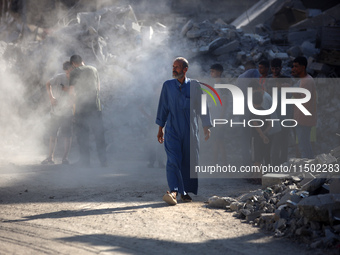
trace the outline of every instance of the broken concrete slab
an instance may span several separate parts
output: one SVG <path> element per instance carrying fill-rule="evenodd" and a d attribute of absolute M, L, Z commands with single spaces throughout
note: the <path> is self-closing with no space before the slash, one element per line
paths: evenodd
<path fill-rule="evenodd" d="M 267 222 L 272 221 L 270 220 L 274 220 L 275 213 L 262 213 L 260 217 L 261 219 Z"/>
<path fill-rule="evenodd" d="M 187 38 L 192 39 L 199 38 L 203 32 L 205 30 L 197 29 L 193 29 L 189 30 L 186 34 Z"/>
<path fill-rule="evenodd" d="M 266 174 L 262 176 L 262 188 L 264 188 L 272 186 L 276 184 L 280 184 L 281 183 L 285 180 L 290 178 L 289 174 L 274 174 L 270 173 L 272 174 Z"/>
<path fill-rule="evenodd" d="M 252 32 L 252 28 L 256 25 L 261 23 L 265 23 L 269 16 L 281 9 L 284 5 L 284 1 L 272 0 L 261 0 L 259 1 L 236 19 L 230 24 L 234 26 L 237 28 L 241 28 L 245 30 L 247 32 Z"/>
<path fill-rule="evenodd" d="M 229 42 L 229 39 L 225 37 L 220 37 L 214 40 L 208 45 L 209 51 L 213 51 Z"/>
<path fill-rule="evenodd" d="M 288 200 L 289 201 L 296 203 L 299 203 L 302 199 L 303 198 L 299 195 L 293 192 L 288 192 L 290 193 L 286 193 L 280 200 L 277 204 L 278 206 L 287 204 Z"/>
<path fill-rule="evenodd" d="M 317 28 L 330 24 L 334 22 L 334 18 L 332 17 L 337 17 L 340 11 L 340 4 L 337 5 L 312 18 L 306 19 L 295 24 L 290 27 L 290 29 L 297 30 L 295 29 L 300 29 Z"/>
<path fill-rule="evenodd" d="M 236 200 L 241 202 L 245 202 L 249 199 L 250 199 L 255 196 L 262 196 L 264 192 L 262 191 L 264 190 L 258 189 L 260 190 L 256 190 L 248 193 L 243 194 L 236 198 Z"/>
<path fill-rule="evenodd" d="M 256 211 L 251 213 L 247 215 L 246 216 L 246 221 L 250 222 L 255 220 L 255 219 L 260 217 L 262 213 L 260 211 Z"/>
<path fill-rule="evenodd" d="M 324 154 L 320 154 L 316 156 L 317 161 L 318 159 L 318 164 L 322 164 L 320 165 L 327 164 L 333 164 L 337 163 L 337 159 L 332 155 L 331 154 L 327 154 L 323 153 Z"/>
<path fill-rule="evenodd" d="M 305 198 L 298 203 L 298 207 L 301 214 L 302 215 L 311 221 L 317 221 L 325 223 L 331 223 L 335 220 L 332 217 L 332 212 L 336 210 L 340 210 L 340 194 L 324 194 L 320 195 L 312 196 Z"/>
<path fill-rule="evenodd" d="M 230 205 L 230 209 L 233 211 L 238 211 L 244 207 L 245 203 L 241 202 L 237 202 L 239 201 L 235 202 L 232 202 Z"/>
<path fill-rule="evenodd" d="M 320 188 L 321 188 L 324 183 L 326 182 L 327 178 L 326 179 L 327 175 L 322 175 L 325 177 L 319 176 L 314 179 L 309 182 L 308 182 L 302 186 L 301 185 L 301 190 L 306 191 L 313 194 L 316 191 Z"/>
<path fill-rule="evenodd" d="M 218 56 L 221 55 L 229 53 L 235 51 L 239 49 L 240 44 L 238 40 L 233 40 L 235 41 L 230 42 L 227 44 L 220 47 L 213 51 L 213 54 Z"/>
<path fill-rule="evenodd" d="M 337 147 L 331 150 L 331 152 L 330 152 L 332 156 L 336 157 L 334 158 L 339 158 L 340 156 L 340 146 L 338 147 Z"/>
<path fill-rule="evenodd" d="M 227 205 L 229 207 L 232 202 L 237 202 L 237 200 L 233 198 L 229 197 L 223 197 L 213 196 L 208 199 L 208 205 L 209 207 L 225 209 Z"/>
<path fill-rule="evenodd" d="M 193 27 L 193 23 L 194 24 L 192 20 L 189 20 L 182 28 L 181 33 L 180 31 L 181 36 L 185 36 L 189 30 Z"/>
<path fill-rule="evenodd" d="M 225 27 L 223 28 L 218 29 L 218 33 L 220 37 L 224 37 L 228 39 L 229 40 L 234 40 L 236 38 L 237 34 L 235 29 L 231 28 L 228 27 L 228 28 Z"/>
<path fill-rule="evenodd" d="M 309 172 L 305 172 L 304 174 L 303 172 L 303 180 L 299 183 L 300 187 L 308 183 L 312 180 L 316 178 L 313 174 Z"/>

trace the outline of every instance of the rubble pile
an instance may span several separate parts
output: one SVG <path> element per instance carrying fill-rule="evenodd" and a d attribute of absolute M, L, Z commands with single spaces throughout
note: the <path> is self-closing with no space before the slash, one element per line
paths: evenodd
<path fill-rule="evenodd" d="M 184 25 L 181 31 L 181 35 L 185 37 L 188 41 L 189 47 L 195 55 L 204 55 L 208 54 L 213 60 L 222 63 L 226 72 L 226 76 L 232 77 L 236 77 L 244 71 L 244 64 L 249 61 L 253 61 L 256 63 L 263 59 L 271 59 L 278 57 L 285 61 L 290 60 L 290 56 L 296 52 L 291 52 L 290 55 L 286 52 L 289 48 L 286 46 L 279 46 L 271 43 L 270 34 L 264 35 L 244 33 L 242 29 L 237 29 L 233 26 L 227 24 L 220 19 L 219 19 L 214 22 L 207 20 L 200 23 L 196 23 L 190 20 Z"/>
<path fill-rule="evenodd" d="M 273 35 L 280 32 L 273 31 L 262 25 L 257 26 L 254 33 L 246 33 L 241 29 L 237 29 L 234 25 L 226 24 L 222 19 L 218 19 L 214 22 L 207 20 L 199 23 L 189 20 L 182 28 L 180 33 L 183 37 L 194 55 L 208 55 L 211 59 L 224 65 L 226 72 L 226 76 L 236 77 L 244 71 L 244 64 L 251 60 L 257 63 L 263 59 L 271 60 L 274 58 L 279 58 L 283 60 L 283 74 L 290 75 L 290 69 L 291 61 L 296 57 L 302 55 L 306 56 L 309 62 L 308 67 L 308 71 L 318 77 L 337 77 L 333 66 L 318 62 L 320 49 L 316 47 L 316 31 L 312 37 L 303 36 L 301 31 L 289 33 L 289 40 L 278 41 Z"/>
<path fill-rule="evenodd" d="M 318 124 L 317 128 L 318 145 L 316 149 L 316 153 L 328 151 L 338 145 L 340 139 L 336 137 L 336 133 L 340 131 L 340 90 L 338 77 L 340 74 L 340 62 L 337 64 L 337 55 L 334 53 L 333 61 L 329 61 L 322 57 L 328 50 L 325 48 L 332 48 L 335 52 L 339 52 L 340 48 L 340 42 L 335 40 L 340 27 L 334 19 L 330 21 L 329 16 L 335 12 L 340 10 L 340 5 L 338 5 L 312 18 L 305 19 L 296 24 L 290 24 L 291 28 L 284 30 L 274 31 L 265 24 L 260 24 L 256 26 L 253 33 L 245 33 L 242 29 L 238 29 L 233 25 L 225 23 L 222 19 L 213 20 L 206 20 L 202 22 L 196 22 L 189 20 L 182 28 L 180 34 L 184 46 L 186 44 L 194 59 L 201 59 L 205 64 L 201 66 L 204 72 L 209 73 L 209 67 L 214 63 L 221 63 L 224 67 L 224 76 L 227 78 L 237 77 L 244 72 L 246 63 L 250 61 L 257 63 L 261 60 L 265 59 L 270 61 L 274 58 L 280 58 L 283 62 L 282 74 L 289 76 L 291 75 L 291 68 L 293 59 L 298 56 L 303 55 L 308 59 L 307 71 L 315 78 L 318 96 Z M 321 31 L 327 31 L 332 28 L 333 34 L 327 35 L 330 39 L 326 40 L 318 34 Z M 320 46 L 320 39 L 323 43 Z"/>
<path fill-rule="evenodd" d="M 228 209 L 226 210 L 234 213 L 235 217 L 239 218 L 253 225 L 272 232 L 275 237 L 285 237 L 294 239 L 306 244 L 311 248 L 333 248 L 340 243 L 340 191 L 339 187 L 340 179 L 340 171 L 339 167 L 340 157 L 340 147 L 337 147 L 327 154 L 321 154 L 312 160 L 294 158 L 285 164 L 297 170 L 294 174 L 268 174 L 263 176 L 262 181 L 262 188 L 239 196 L 235 198 L 214 196 L 209 199 L 208 207 Z"/>

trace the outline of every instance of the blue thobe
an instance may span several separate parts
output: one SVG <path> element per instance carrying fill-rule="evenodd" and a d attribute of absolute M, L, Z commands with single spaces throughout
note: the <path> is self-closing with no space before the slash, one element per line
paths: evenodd
<path fill-rule="evenodd" d="M 164 143 L 167 156 L 166 172 L 168 184 L 171 191 L 177 191 L 184 195 L 189 191 L 197 195 L 198 183 L 197 175 L 193 167 L 198 164 L 199 147 L 198 120 L 199 115 L 204 127 L 212 127 L 208 109 L 207 115 L 201 115 L 201 97 L 202 91 L 199 84 L 196 80 L 191 80 L 187 77 L 182 85 L 177 79 L 168 80 L 163 85 L 160 97 L 156 122 L 161 127 L 165 126 Z"/>

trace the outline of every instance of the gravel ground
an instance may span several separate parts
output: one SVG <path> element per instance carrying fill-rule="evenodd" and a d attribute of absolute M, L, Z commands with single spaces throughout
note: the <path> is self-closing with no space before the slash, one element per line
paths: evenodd
<path fill-rule="evenodd" d="M 241 179 L 199 179 L 199 196 L 193 196 L 194 203 L 179 203 L 175 206 L 169 206 L 162 201 L 162 196 L 167 188 L 164 168 L 146 168 L 146 162 L 142 160 L 112 160 L 108 168 L 99 168 L 94 164 L 89 168 L 79 168 L 61 165 L 43 166 L 39 164 L 41 158 L 29 159 L 14 159 L 10 162 L 1 162 L 0 195 L 1 204 L 0 219 L 0 254 L 245 254 L 276 254 L 281 251 L 287 254 L 325 254 L 325 251 L 308 250 L 304 244 L 299 244 L 284 238 L 274 238 L 272 235 L 243 222 L 224 210 L 207 208 L 206 202 L 211 195 L 235 196 L 260 187 L 247 183 Z"/>

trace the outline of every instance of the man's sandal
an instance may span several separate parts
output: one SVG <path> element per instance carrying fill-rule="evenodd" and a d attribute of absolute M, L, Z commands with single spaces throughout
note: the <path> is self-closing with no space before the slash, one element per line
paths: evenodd
<path fill-rule="evenodd" d="M 192 202 L 192 198 L 187 194 L 185 195 L 181 194 L 181 200 L 184 202 Z"/>
<path fill-rule="evenodd" d="M 171 192 L 171 194 L 168 190 L 167 193 L 163 196 L 163 200 L 170 205 L 176 205 L 177 203 L 176 194 L 175 192 Z"/>

